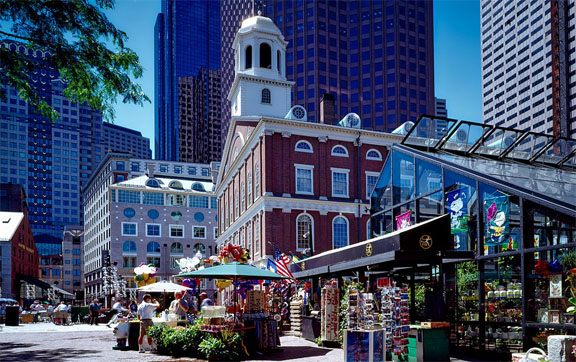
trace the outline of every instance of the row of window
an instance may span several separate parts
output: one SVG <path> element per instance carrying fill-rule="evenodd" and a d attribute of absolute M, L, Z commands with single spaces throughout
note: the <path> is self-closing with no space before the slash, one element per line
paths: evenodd
<path fill-rule="evenodd" d="M 186 201 L 188 198 L 188 206 L 195 208 L 217 209 L 217 199 L 203 196 L 190 196 L 179 194 L 175 194 L 152 192 L 146 192 L 123 190 L 111 190 L 111 198 L 112 202 L 127 203 L 151 205 L 164 206 L 186 206 Z"/>
<path fill-rule="evenodd" d="M 304 212 L 298 216 L 296 220 L 296 247 L 298 251 L 306 251 L 306 249 L 313 249 L 314 245 L 313 237 L 314 235 L 314 229 L 313 216 Z M 334 249 L 344 247 L 349 245 L 349 220 L 345 217 L 340 215 L 333 218 L 332 223 L 332 248 Z"/>
<path fill-rule="evenodd" d="M 296 186 L 295 194 L 314 195 L 314 181 L 313 174 L 314 166 L 312 165 L 295 164 Z M 332 197 L 349 197 L 349 169 L 331 168 L 332 192 Z M 366 199 L 370 198 L 372 191 L 378 180 L 379 173 L 375 172 L 366 172 Z"/>
<path fill-rule="evenodd" d="M 128 207 L 123 210 L 124 216 L 129 219 L 135 217 L 136 211 L 132 208 Z M 155 209 L 151 209 L 146 213 L 149 218 L 154 220 L 157 219 L 160 215 L 159 211 Z M 170 215 L 171 219 L 175 221 L 181 221 L 183 214 L 179 211 L 173 211 Z M 200 222 L 204 221 L 205 215 L 201 212 L 196 212 L 193 217 L 195 221 Z"/>
<path fill-rule="evenodd" d="M 138 236 L 138 223 L 128 222 L 122 222 L 122 236 Z M 146 231 L 145 235 L 148 237 L 161 237 L 161 232 L 162 224 L 156 224 L 146 223 L 145 225 Z M 174 238 L 185 238 L 185 225 L 169 225 L 169 237 Z M 206 226 L 192 226 L 192 238 L 199 239 L 206 239 Z"/>
<path fill-rule="evenodd" d="M 310 142 L 304 140 L 300 140 L 302 141 L 297 142 L 294 149 L 295 151 L 299 152 L 314 153 L 313 148 Z M 330 152 L 332 156 L 344 157 L 348 157 L 349 155 L 347 148 L 341 145 L 335 145 Z M 382 157 L 381 153 L 375 149 L 370 149 L 366 154 L 366 160 L 374 160 L 381 161 Z"/>
<path fill-rule="evenodd" d="M 137 266 L 137 256 L 132 254 L 137 254 L 137 246 L 135 241 L 128 240 L 123 243 L 122 251 L 123 249 L 123 261 L 122 266 L 125 268 L 132 268 Z M 147 264 L 153 264 L 157 267 L 161 266 L 160 259 L 161 250 L 159 242 L 148 242 L 146 246 L 147 260 Z M 176 261 L 183 257 L 184 252 L 184 248 L 182 244 L 178 242 L 175 242 L 170 245 L 171 263 L 171 269 L 177 269 L 178 265 Z M 201 243 L 198 243 L 193 246 L 193 255 L 200 253 L 204 259 L 206 256 L 206 249 L 205 245 Z"/>

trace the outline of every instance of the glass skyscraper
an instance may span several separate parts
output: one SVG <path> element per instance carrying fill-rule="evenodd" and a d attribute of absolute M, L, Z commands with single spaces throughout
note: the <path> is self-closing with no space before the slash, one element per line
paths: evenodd
<path fill-rule="evenodd" d="M 211 161 L 219 161 L 221 150 L 219 136 L 214 141 L 218 147 L 201 148 L 198 152 L 211 154 L 207 157 L 187 152 L 181 153 L 180 148 L 187 147 L 196 140 L 182 139 L 191 132 L 180 132 L 181 125 L 180 114 L 193 110 L 191 104 L 179 104 L 183 102 L 195 102 L 196 107 L 203 107 L 204 111 L 196 111 L 200 116 L 190 121 L 189 116 L 187 122 L 199 122 L 207 127 L 220 127 L 220 120 L 212 121 L 211 112 L 216 108 L 219 113 L 220 90 L 213 86 L 214 82 L 219 83 L 219 79 L 215 81 L 213 77 L 220 74 L 212 72 L 220 69 L 220 1 L 198 1 L 162 0 L 161 12 L 157 17 L 155 27 L 155 159 L 192 162 L 196 158 Z M 182 83 L 181 78 L 194 77 L 205 80 L 205 91 L 181 97 L 182 91 L 178 86 Z M 208 72 L 212 77 L 204 76 Z M 194 159 L 182 159 L 190 157 Z"/>
<path fill-rule="evenodd" d="M 280 29 L 288 43 L 286 58 L 288 79 L 296 82 L 292 95 L 293 103 L 302 105 L 308 110 L 308 120 L 319 121 L 318 103 L 324 93 L 335 94 L 336 108 L 336 122 L 350 112 L 360 114 L 365 129 L 390 131 L 407 121 L 414 121 L 422 114 L 431 114 L 435 111 L 433 41 L 433 16 L 432 1 L 386 1 L 358 0 L 342 1 L 320 0 L 229 0 L 221 2 L 222 45 L 222 139 L 224 143 L 230 118 L 230 105 L 226 99 L 234 77 L 234 52 L 231 45 L 243 19 L 255 15 L 260 10 L 263 16 L 271 18 Z"/>

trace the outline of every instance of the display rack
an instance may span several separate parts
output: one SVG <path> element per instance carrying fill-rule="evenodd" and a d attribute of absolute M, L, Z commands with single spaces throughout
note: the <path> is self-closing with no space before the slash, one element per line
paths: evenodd
<path fill-rule="evenodd" d="M 322 341 L 338 341 L 339 321 L 339 291 L 336 287 L 328 286 L 321 289 L 321 335 Z"/>
<path fill-rule="evenodd" d="M 381 289 L 382 301 L 382 309 L 383 323 L 385 328 L 386 342 L 386 351 L 396 356 L 402 356 L 408 353 L 408 334 L 410 329 L 408 289 L 396 287 L 393 285 Z"/>

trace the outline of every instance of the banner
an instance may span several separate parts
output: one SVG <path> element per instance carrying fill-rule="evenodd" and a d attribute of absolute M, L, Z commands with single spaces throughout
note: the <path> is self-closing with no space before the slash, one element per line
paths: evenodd
<path fill-rule="evenodd" d="M 507 244 L 509 240 L 509 196 L 500 196 L 494 197 L 486 198 L 484 202 L 485 245 L 489 246 L 492 245 L 498 245 Z"/>
<path fill-rule="evenodd" d="M 396 217 L 396 230 L 401 230 L 411 225 L 411 221 L 410 219 L 411 215 L 411 211 L 409 210 L 404 213 L 397 216 Z"/>
<path fill-rule="evenodd" d="M 451 233 L 456 234 L 468 231 L 468 201 L 467 188 L 460 188 L 446 193 L 446 207 L 450 213 L 451 219 Z"/>

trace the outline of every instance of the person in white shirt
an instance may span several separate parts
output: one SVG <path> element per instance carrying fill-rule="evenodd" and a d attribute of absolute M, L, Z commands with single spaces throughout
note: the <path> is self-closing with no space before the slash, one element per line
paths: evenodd
<path fill-rule="evenodd" d="M 122 307 L 122 299 L 117 299 L 116 303 L 112 306 L 112 310 L 116 311 L 115 313 L 110 320 L 106 325 L 107 327 L 111 328 L 111 324 L 115 323 L 117 320 L 121 312 L 127 312 L 128 310 Z"/>
<path fill-rule="evenodd" d="M 152 319 L 155 315 L 156 310 L 159 306 L 159 304 L 156 300 L 152 300 L 151 295 L 149 294 L 145 294 L 142 301 L 138 307 L 137 313 L 138 313 L 140 320 L 140 334 L 138 342 L 139 346 L 139 352 L 144 353 L 145 351 L 142 345 L 144 337 L 146 335 L 148 343 L 152 347 L 152 341 L 148 333 L 148 328 L 153 325 Z"/>
<path fill-rule="evenodd" d="M 64 301 L 62 301 L 54 310 L 55 317 L 54 318 L 54 323 L 58 325 L 60 324 L 64 324 L 66 322 L 67 318 L 67 314 L 63 314 L 68 312 L 67 311 L 67 307 Z"/>

